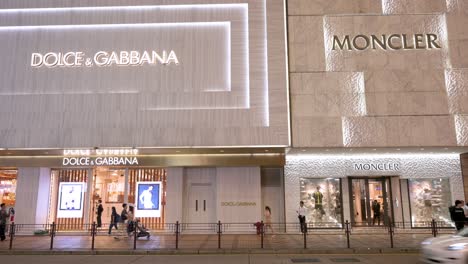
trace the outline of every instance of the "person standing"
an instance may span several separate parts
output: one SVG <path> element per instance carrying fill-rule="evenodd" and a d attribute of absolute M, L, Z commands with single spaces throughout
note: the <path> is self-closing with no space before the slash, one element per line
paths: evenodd
<path fill-rule="evenodd" d="M 300 224 L 300 229 L 302 233 L 306 232 L 306 224 L 305 226 L 306 220 L 306 208 L 304 206 L 304 202 L 302 201 L 300 201 L 300 204 L 298 210 L 295 212 L 297 212 Z"/>
<path fill-rule="evenodd" d="M 456 200 L 455 202 L 455 206 L 452 210 L 451 215 L 452 219 L 455 223 L 455 224 L 457 231 L 458 231 L 464 228 L 465 222 L 465 216 L 463 208 L 463 202 L 459 200 Z"/>
<path fill-rule="evenodd" d="M 99 198 L 96 212 L 97 216 L 97 226 L 99 229 L 102 225 L 102 214 L 104 210 L 102 204 L 102 200 L 100 199 Z"/>
<path fill-rule="evenodd" d="M 128 236 L 130 236 L 133 231 L 135 231 L 135 223 L 134 208 L 133 206 L 129 206 L 128 214 L 127 231 Z"/>
<path fill-rule="evenodd" d="M 116 230 L 118 230 L 117 224 L 119 223 L 119 216 L 116 211 L 116 209 L 113 205 L 111 209 L 112 211 L 111 216 L 111 220 L 110 222 L 108 234 L 110 235 L 111 233 L 112 227 L 115 227 Z"/>
<path fill-rule="evenodd" d="M 7 220 L 10 215 L 10 212 L 7 212 L 6 209 L 5 203 L 2 203 L 0 206 L 1 207 L 0 212 L 0 240 L 3 241 L 6 239 L 5 232 L 6 228 L 6 224 Z"/>
<path fill-rule="evenodd" d="M 372 204 L 373 218 L 373 225 L 375 225 L 375 220 L 378 219 L 378 224 L 380 227 L 380 211 L 381 207 L 380 203 L 376 200 L 374 200 Z"/>

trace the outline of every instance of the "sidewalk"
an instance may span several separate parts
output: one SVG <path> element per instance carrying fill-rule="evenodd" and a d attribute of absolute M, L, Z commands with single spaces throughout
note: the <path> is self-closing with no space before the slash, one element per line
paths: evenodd
<path fill-rule="evenodd" d="M 300 234 L 280 234 L 266 235 L 263 242 L 263 250 L 261 246 L 261 237 L 256 235 L 221 234 L 221 250 L 218 249 L 218 235 L 206 235 L 184 234 L 180 235 L 178 243 L 178 250 L 176 250 L 176 239 L 174 235 L 168 234 L 153 234 L 149 240 L 141 238 L 136 241 L 136 249 L 150 255 L 152 251 L 166 254 L 183 253 L 195 254 L 208 253 L 285 252 L 302 253 L 306 252 L 329 253 L 359 252 L 363 253 L 402 252 L 417 252 L 422 241 L 432 235 L 428 234 L 394 234 L 394 248 L 390 249 L 390 239 L 388 234 L 382 233 L 371 234 L 359 233 L 350 235 L 350 249 L 347 248 L 347 240 L 344 234 L 327 233 L 323 234 L 307 234 L 307 249 L 304 249 L 304 237 Z M 134 243 L 133 237 L 120 236 L 118 240 L 112 236 L 100 234 L 95 237 L 94 251 L 91 250 L 92 236 L 64 235 L 57 235 L 54 239 L 53 252 L 61 252 L 70 251 L 70 253 L 87 252 L 108 252 L 116 251 L 120 253 L 127 251 L 132 255 Z M 51 236 L 16 236 L 13 242 L 13 249 L 9 250 L 10 241 L 8 240 L 0 243 L 0 254 L 6 254 L 13 252 L 37 252 L 50 251 Z"/>

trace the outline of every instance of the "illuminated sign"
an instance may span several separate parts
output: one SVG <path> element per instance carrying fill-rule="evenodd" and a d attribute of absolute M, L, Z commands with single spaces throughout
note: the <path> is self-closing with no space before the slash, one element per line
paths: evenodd
<path fill-rule="evenodd" d="M 81 182 L 61 182 L 59 185 L 59 199 L 57 207 L 57 218 L 81 218 L 83 215 L 83 201 L 85 186 L 85 184 Z"/>
<path fill-rule="evenodd" d="M 333 38 L 332 50 L 357 50 L 361 51 L 370 49 L 374 50 L 378 49 L 385 50 L 422 50 L 441 49 L 441 45 L 438 40 L 440 40 L 436 34 L 417 34 L 409 35 L 405 34 L 373 35 L 368 35 L 360 34 L 354 36 L 346 35 L 340 38 L 339 36 L 334 35 Z"/>
<path fill-rule="evenodd" d="M 400 169 L 400 164 L 396 163 L 354 163 L 353 166 L 354 170 L 359 171 L 399 171 Z"/>
<path fill-rule="evenodd" d="M 178 65 L 179 61 L 175 52 L 172 50 L 168 52 L 164 50 L 160 53 L 154 51 L 145 51 L 141 52 L 137 51 L 124 51 L 116 52 L 98 51 L 91 57 L 87 57 L 84 52 L 76 51 L 63 53 L 49 52 L 44 54 L 40 53 L 32 53 L 31 58 L 31 67 L 37 68 L 44 67 L 50 68 L 59 67 L 89 67 L 98 66 L 102 67 L 109 66 L 131 66 L 154 65 L 166 65 L 173 64 Z"/>
<path fill-rule="evenodd" d="M 62 160 L 62 165 L 65 166 L 124 166 L 139 165 L 138 158 L 134 156 L 138 154 L 138 149 L 77 149 L 75 150 L 64 150 L 63 154 L 65 156 Z"/>
<path fill-rule="evenodd" d="M 136 217 L 161 217 L 162 208 L 161 203 L 162 182 L 157 181 L 155 182 L 137 182 L 135 188 L 137 195 L 136 199 L 135 214 Z"/>

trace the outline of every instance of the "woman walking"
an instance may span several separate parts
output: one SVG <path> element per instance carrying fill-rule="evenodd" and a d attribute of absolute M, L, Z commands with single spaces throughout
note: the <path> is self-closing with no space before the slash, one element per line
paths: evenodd
<path fill-rule="evenodd" d="M 264 231 L 267 231 L 268 227 L 270 229 L 271 233 L 274 233 L 274 231 L 272 227 L 271 216 L 271 210 L 269 206 L 266 206 L 265 209 L 264 213 L 265 221 L 265 226 Z"/>
<path fill-rule="evenodd" d="M 113 228 L 114 226 L 117 231 L 118 229 L 117 224 L 118 224 L 120 220 L 119 218 L 120 218 L 116 211 L 116 207 L 115 209 L 114 205 L 111 209 L 112 211 L 111 215 L 111 219 L 109 227 L 108 234 L 111 235 L 112 226 Z"/>

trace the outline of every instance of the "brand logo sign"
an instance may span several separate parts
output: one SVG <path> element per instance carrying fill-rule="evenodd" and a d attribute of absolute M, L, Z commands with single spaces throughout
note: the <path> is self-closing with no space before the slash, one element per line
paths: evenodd
<path fill-rule="evenodd" d="M 353 166 L 354 170 L 359 171 L 400 171 L 400 164 L 396 163 L 354 163 Z"/>
<path fill-rule="evenodd" d="M 221 206 L 256 206 L 256 202 L 242 202 L 236 201 L 238 202 L 221 202 Z"/>
<path fill-rule="evenodd" d="M 407 35 L 409 34 L 369 35 L 360 34 L 354 36 L 350 35 L 346 35 L 342 37 L 334 35 L 332 42 L 332 50 L 349 50 L 347 51 L 356 50 L 360 51 L 372 49 L 373 50 L 424 50 L 441 49 L 441 45 L 438 36 L 435 34 L 419 34 Z"/>
<path fill-rule="evenodd" d="M 36 68 L 47 67 L 45 68 L 66 67 L 90 67 L 97 66 L 101 67 L 118 66 L 132 66 L 155 65 L 169 65 L 171 64 L 178 65 L 179 61 L 177 55 L 173 50 L 169 51 L 164 50 L 159 53 L 153 50 L 151 51 L 145 51 L 141 52 L 137 51 L 98 51 L 89 58 L 84 52 L 78 51 L 72 51 L 64 53 L 60 52 L 36 53 L 32 53 L 31 58 L 31 67 Z"/>
<path fill-rule="evenodd" d="M 139 164 L 138 159 L 136 156 L 138 153 L 138 149 L 95 149 L 91 150 L 87 149 L 78 149 L 76 150 L 64 150 L 64 156 L 62 160 L 62 165 L 65 166 L 130 166 Z"/>

